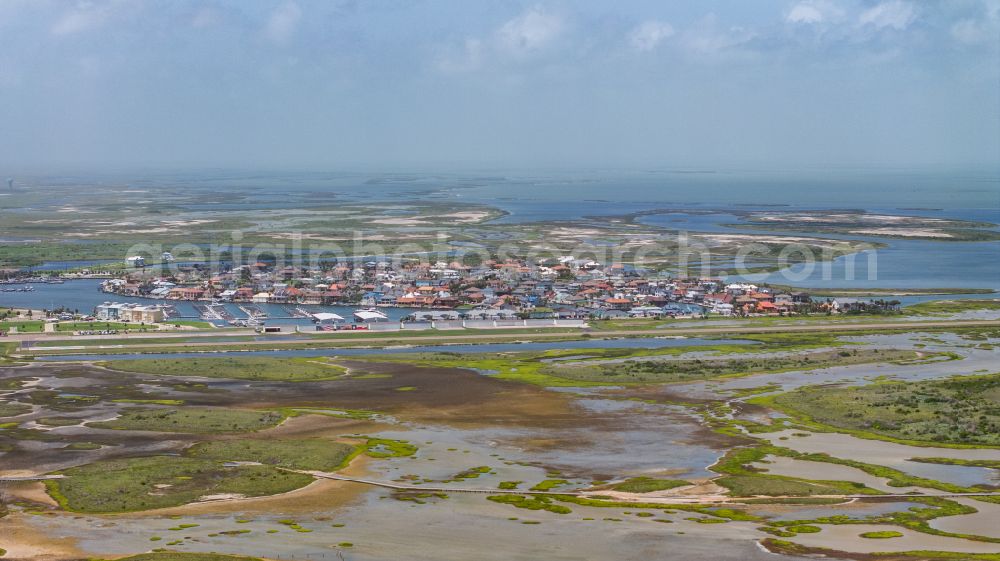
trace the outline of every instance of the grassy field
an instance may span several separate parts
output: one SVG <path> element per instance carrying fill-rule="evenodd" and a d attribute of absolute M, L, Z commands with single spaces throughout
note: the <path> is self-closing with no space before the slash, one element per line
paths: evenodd
<path fill-rule="evenodd" d="M 730 490 L 733 495 L 742 497 L 759 495 L 790 496 L 828 495 L 842 493 L 839 488 L 797 480 L 768 477 L 732 475 L 720 478 L 715 480 L 716 483 Z"/>
<path fill-rule="evenodd" d="M 242 439 L 204 442 L 194 445 L 184 453 L 193 458 L 223 461 L 258 462 L 265 465 L 304 470 L 335 471 L 343 467 L 360 448 L 348 444 L 319 439 L 269 440 L 254 440 Z"/>
<path fill-rule="evenodd" d="M 329 363 L 323 358 L 238 357 L 216 358 L 171 358 L 124 360 L 104 364 L 106 367 L 122 371 L 181 376 L 191 376 L 291 382 L 329 380 L 344 376 L 346 368 Z"/>
<path fill-rule="evenodd" d="M 82 346 L 103 346 L 112 345 L 116 347 L 121 345 L 130 346 L 144 346 L 163 344 L 174 344 L 199 342 L 204 343 L 237 343 L 255 340 L 255 337 L 247 335 L 224 335 L 225 331 L 220 330 L 218 335 L 207 336 L 203 335 L 196 335 L 189 331 L 164 332 L 164 337 L 117 338 L 112 341 L 107 339 L 59 338 L 31 341 L 32 348 L 71 346 L 75 347 Z"/>
<path fill-rule="evenodd" d="M 76 425 L 81 423 L 83 419 L 67 417 L 42 417 L 35 420 L 38 424 L 50 427 L 71 426 Z"/>
<path fill-rule="evenodd" d="M 13 328 L 17 328 L 18 333 L 38 333 L 43 331 L 44 322 L 40 320 L 5 320 L 0 322 L 0 331 L 9 331 Z"/>
<path fill-rule="evenodd" d="M 857 387 L 836 388 L 824 387 L 806 387 L 785 394 L 751 400 L 760 404 L 771 405 L 801 419 L 840 429 L 909 441 L 996 446 L 1000 445 L 1000 373 L 980 376 L 959 377 L 946 380 L 902 383 L 889 382 Z"/>
<path fill-rule="evenodd" d="M 18 403 L 14 403 L 0 402 L 0 418 L 5 417 L 11 417 L 20 415 L 31 412 L 32 408 L 30 405 Z"/>
<path fill-rule="evenodd" d="M 597 348 L 575 349 L 568 344 L 566 349 L 554 349 L 546 351 L 479 353 L 460 353 L 447 351 L 383 355 L 355 356 L 351 360 L 370 360 L 382 362 L 404 362 L 415 365 L 468 368 L 491 372 L 496 378 L 550 387 L 583 386 L 596 386 L 606 384 L 607 380 L 596 377 L 592 380 L 573 378 L 561 372 L 570 368 L 562 368 L 556 361 L 560 359 L 571 359 L 582 368 L 597 367 L 586 363 L 612 359 L 650 359 L 654 357 L 675 357 L 690 352 L 729 354 L 752 353 L 765 353 L 771 351 L 783 351 L 788 352 L 825 347 L 850 345 L 843 342 L 834 334 L 814 332 L 810 333 L 763 333 L 744 336 L 747 341 L 738 343 L 722 341 L 716 344 L 652 348 Z M 639 380 L 622 380 L 615 383 L 643 383 Z"/>
<path fill-rule="evenodd" d="M 913 316 L 940 315 L 947 315 L 960 313 L 970 311 L 1000 311 L 1000 300 L 996 299 L 963 299 L 961 300 L 940 300 L 925 302 L 906 307 L 903 313 Z"/>
<path fill-rule="evenodd" d="M 614 485 L 610 488 L 617 491 L 636 493 L 646 493 L 675 488 L 690 485 L 688 481 L 671 479 L 659 479 L 647 477 L 635 477 Z"/>
<path fill-rule="evenodd" d="M 226 408 L 186 407 L 184 408 L 133 408 L 125 410 L 118 418 L 107 421 L 87 423 L 89 427 L 122 430 L 132 430 L 204 434 L 209 433 L 248 432 L 270 427 L 279 423 L 284 417 L 279 413 L 271 411 L 258 411 Z"/>
<path fill-rule="evenodd" d="M 633 359 L 621 362 L 590 365 L 582 364 L 562 366 L 547 366 L 542 372 L 556 377 L 573 380 L 608 383 L 665 383 L 796 370 L 809 370 L 828 367 L 881 362 L 896 362 L 921 358 L 916 352 L 907 350 L 857 349 L 842 349 L 783 355 L 765 355 L 754 357 L 724 358 L 716 359 L 708 358 L 668 360 Z"/>
<path fill-rule="evenodd" d="M 252 466 L 224 467 L 220 461 L 174 456 L 154 456 L 148 457 L 102 461 L 65 470 L 66 478 L 47 481 L 50 494 L 66 509 L 71 511 L 101 513 L 139 511 L 187 504 L 209 495 L 232 494 L 247 496 L 265 496 L 289 491 L 309 484 L 312 480 L 311 476 L 277 470 L 269 466 Z"/>
<path fill-rule="evenodd" d="M 766 473 L 752 466 L 752 463 L 765 460 L 769 454 L 784 456 L 806 458 L 816 461 L 829 461 L 835 463 L 846 463 L 824 455 L 806 455 L 781 447 L 766 445 L 731 449 L 709 469 L 723 476 L 715 479 L 715 483 L 730 490 L 731 495 L 740 496 L 768 495 L 773 496 L 803 496 L 833 494 L 872 494 L 879 493 L 858 483 L 838 481 L 810 480 Z M 856 463 L 855 467 L 868 467 Z"/>
<path fill-rule="evenodd" d="M 78 321 L 80 322 L 60 322 L 56 324 L 56 330 L 62 332 L 89 331 L 112 330 L 118 330 L 143 331 L 154 330 L 157 328 L 150 324 L 125 323 L 117 322 L 94 321 L 86 322 Z"/>
<path fill-rule="evenodd" d="M 215 328 L 213 324 L 207 321 L 184 319 L 172 319 L 163 321 L 162 323 L 180 327 L 181 326 L 203 329 L 210 329 Z"/>

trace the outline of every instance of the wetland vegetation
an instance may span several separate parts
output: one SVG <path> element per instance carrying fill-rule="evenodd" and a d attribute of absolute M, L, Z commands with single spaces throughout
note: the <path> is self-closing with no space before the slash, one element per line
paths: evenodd
<path fill-rule="evenodd" d="M 836 365 L 841 375 L 867 373 L 868 365 L 883 364 L 897 372 L 932 367 L 961 369 L 961 358 L 982 350 L 962 346 L 967 339 L 938 334 L 932 348 L 909 349 L 905 344 L 872 346 L 864 328 L 847 339 L 832 333 L 749 333 L 746 340 L 661 348 L 598 348 L 492 353 L 411 353 L 289 360 L 277 357 L 172 358 L 108 363 L 107 369 L 67 364 L 36 364 L 12 371 L 4 380 L 18 398 L 1 400 L 5 412 L 29 414 L 39 429 L 15 420 L 0 433 L 12 446 L 4 457 L 26 466 L 34 452 L 22 445 L 29 440 L 54 447 L 46 460 L 64 478 L 46 482 L 49 493 L 66 511 L 81 513 L 128 513 L 171 507 L 223 509 L 249 498 L 309 497 L 333 482 L 288 470 L 340 471 L 361 454 L 379 479 L 426 486 L 426 490 L 387 493 L 433 516 L 444 500 L 462 510 L 475 500 L 433 486 L 453 485 L 494 491 L 480 501 L 533 512 L 531 521 L 547 529 L 546 517 L 670 522 L 656 526 L 708 526 L 729 521 L 754 523 L 760 534 L 793 541 L 826 524 L 879 524 L 889 533 L 894 526 L 929 535 L 956 537 L 932 526 L 934 518 L 970 515 L 974 509 L 942 498 L 893 499 L 911 505 L 907 510 L 851 515 L 824 514 L 822 508 L 850 509 L 838 495 L 863 495 L 875 499 L 886 492 L 845 475 L 827 479 L 818 473 L 794 478 L 765 470 L 774 457 L 844 466 L 883 480 L 889 487 L 934 489 L 946 492 L 973 492 L 986 487 L 948 483 L 834 455 L 805 453 L 754 438 L 771 432 L 806 426 L 849 431 L 800 413 L 767 424 L 761 417 L 765 407 L 785 410 L 781 398 L 800 392 L 828 393 L 851 405 L 839 392 L 904 385 L 941 407 L 990 396 L 995 375 L 908 382 L 885 381 L 866 386 L 805 386 L 783 395 L 782 375 L 817 384 L 827 379 L 812 373 Z M 702 467 L 720 454 L 711 481 L 684 472 L 648 469 L 640 472 L 581 468 L 590 462 L 567 467 L 529 460 L 533 452 L 601 448 L 608 439 L 578 438 L 579 434 L 627 434 L 637 424 L 662 428 L 690 416 L 702 420 L 693 439 L 718 439 Z M 436 443 L 444 426 L 467 426 L 488 435 L 497 448 Z M 680 494 L 702 492 L 751 497 L 745 506 L 651 502 Z M 213 527 L 204 534 L 248 541 L 256 529 Z M 949 460 L 928 456 L 924 461 L 964 467 L 995 468 L 994 460 Z M 605 369 L 616 372 L 638 369 L 639 379 L 609 384 L 596 376 Z M 777 519 L 756 513 L 758 508 L 811 509 L 811 514 Z M 300 516 L 289 533 L 302 537 L 325 530 Z M 992 330 L 962 332 L 980 344 L 994 340 Z M 596 399 L 603 404 L 598 414 L 568 404 Z M 148 447 L 167 433 L 177 442 L 155 453 Z M 163 541 L 170 548 L 196 543 L 199 528 L 188 526 L 194 540 Z M 749 387 L 734 384 L 742 374 L 765 378 Z M 675 417 L 644 417 L 664 407 L 676 409 Z M 503 435 L 510 428 L 538 435 L 538 439 Z M 977 420 L 990 411 L 985 403 L 967 412 Z M 572 379 L 566 372 L 577 368 L 595 379 Z M 83 421 L 79 435 L 59 431 Z M 208 524 L 210 519 L 196 518 L 171 524 Z M 626 502 L 602 494 L 633 495 Z M 518 487 L 545 494 L 517 495 Z M 608 516 L 593 515 L 596 508 L 611 509 Z M 689 444 L 673 442 L 670 449 L 685 450 Z M 582 487 L 591 489 L 587 496 L 571 495 Z M 694 384 L 702 388 L 697 395 L 685 393 Z"/>
<path fill-rule="evenodd" d="M 1000 445 L 1000 373 L 930 381 L 905 383 L 888 381 L 859 387 L 807 387 L 776 396 L 756 399 L 756 403 L 771 404 L 797 418 L 844 430 L 877 435 L 900 440 L 933 443 L 996 446 Z"/>
<path fill-rule="evenodd" d="M 193 407 L 181 408 L 147 408 L 128 408 L 113 420 L 87 423 L 91 427 L 117 430 L 171 432 L 209 434 L 254 431 L 274 426 L 285 418 L 281 413 L 273 411 L 259 411 L 230 408 Z"/>
<path fill-rule="evenodd" d="M 781 355 L 770 354 L 753 357 L 727 358 L 703 358 L 668 360 L 648 357 L 607 364 L 596 363 L 592 366 L 585 362 L 572 365 L 548 366 L 542 373 L 565 379 L 590 382 L 615 383 L 665 383 L 779 372 L 791 370 L 810 370 L 835 366 L 881 362 L 893 362 L 914 360 L 924 357 L 921 353 L 907 350 L 881 349 L 845 349 Z"/>
<path fill-rule="evenodd" d="M 648 493 L 665 490 L 691 485 L 688 481 L 673 479 L 661 479 L 643 476 L 631 478 L 611 486 L 612 490 L 634 493 Z"/>
<path fill-rule="evenodd" d="M 120 371 L 179 376 L 191 376 L 269 381 L 318 381 L 335 379 L 344 375 L 346 371 L 344 367 L 332 364 L 321 358 L 282 358 L 228 356 L 220 358 L 159 358 L 115 361 L 104 365 L 108 367 Z"/>
<path fill-rule="evenodd" d="M 254 462 L 266 465 L 301 470 L 335 471 L 345 466 L 352 457 L 360 451 L 356 445 L 314 438 L 312 439 L 236 439 L 216 440 L 198 443 L 185 451 L 186 456 L 194 458 L 230 462 Z"/>
<path fill-rule="evenodd" d="M 50 493 L 64 508 L 71 511 L 101 513 L 141 511 L 182 505 L 201 500 L 239 496 L 253 497 L 278 494 L 305 486 L 313 480 L 311 476 L 279 470 L 266 465 L 248 465 L 228 466 L 217 460 L 188 457 L 166 456 L 147 457 L 100 461 L 61 471 L 65 478 L 47 481 Z"/>

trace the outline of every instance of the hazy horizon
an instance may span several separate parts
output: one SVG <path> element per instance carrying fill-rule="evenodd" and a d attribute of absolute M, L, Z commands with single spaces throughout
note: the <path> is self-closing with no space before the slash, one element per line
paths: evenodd
<path fill-rule="evenodd" d="M 0 162 L 1 170 L 181 168 L 274 169 L 348 169 L 741 168 L 802 169 L 1000 167 L 1000 0 L 946 2 L 815 0 L 743 3 L 729 0 L 670 6 L 648 0 L 619 3 L 549 1 L 478 4 L 463 2 L 318 2 L 299 0 L 268 2 L 72 2 L 11 0 L 0 4 L 0 102 L 4 107 Z"/>

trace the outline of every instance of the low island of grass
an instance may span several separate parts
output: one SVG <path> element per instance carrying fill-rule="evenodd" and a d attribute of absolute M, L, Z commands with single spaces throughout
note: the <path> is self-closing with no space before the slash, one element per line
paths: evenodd
<path fill-rule="evenodd" d="M 167 358 L 122 360 L 104 365 L 110 368 L 120 371 L 179 376 L 192 376 L 267 381 L 286 381 L 290 382 L 331 380 L 341 377 L 347 372 L 344 367 L 327 362 L 325 358 L 311 358 L 237 357 L 215 358 Z"/>
<path fill-rule="evenodd" d="M 275 426 L 285 418 L 282 414 L 274 411 L 261 411 L 242 409 L 202 407 L 185 407 L 181 408 L 128 408 L 118 417 L 113 420 L 87 423 L 88 427 L 121 430 L 131 430 L 203 434 L 208 434 L 255 431 Z"/>
<path fill-rule="evenodd" d="M 914 316 L 933 315 L 948 315 L 974 311 L 1000 311 L 1000 299 L 973 299 L 950 300 L 938 300 L 919 303 L 911 306 L 907 306 L 903 311 L 908 315 Z"/>
<path fill-rule="evenodd" d="M 797 370 L 810 370 L 829 367 L 885 362 L 913 361 L 925 356 L 910 350 L 880 349 L 833 349 L 783 355 L 763 355 L 750 357 L 685 359 L 644 357 L 617 362 L 594 363 L 580 362 L 575 364 L 551 366 L 543 369 L 544 373 L 560 378 L 590 382 L 615 383 L 666 383 Z"/>
<path fill-rule="evenodd" d="M 256 462 L 264 465 L 303 470 L 334 471 L 344 466 L 359 448 L 349 444 L 320 439 L 247 439 L 219 440 L 198 443 L 187 450 L 185 455 L 192 458 L 217 460 L 231 462 Z"/>
<path fill-rule="evenodd" d="M 860 534 L 860 537 L 870 539 L 887 539 L 894 538 L 903 537 L 904 534 L 900 532 L 892 530 L 885 531 L 875 531 L 867 532 Z"/>
<path fill-rule="evenodd" d="M 754 402 L 770 405 L 789 414 L 803 422 L 813 423 L 860 434 L 899 440 L 942 444 L 1000 446 L 1000 373 L 920 382 L 886 382 L 857 387 L 807 387 L 776 396 L 755 399 Z"/>
<path fill-rule="evenodd" d="M 177 506 L 193 502 L 215 498 L 266 496 L 290 491 L 306 485 L 313 481 L 312 476 L 279 470 L 271 466 L 257 465 L 227 466 L 223 461 L 177 456 L 153 456 L 115 460 L 106 460 L 68 469 L 63 472 L 66 478 L 47 481 L 49 492 L 64 509 L 78 512 L 105 513 L 138 511 Z"/>
<path fill-rule="evenodd" d="M 33 408 L 29 405 L 20 403 L 4 402 L 0 404 L 0 417 L 12 417 L 22 415 L 31 412 Z"/>
<path fill-rule="evenodd" d="M 688 481 L 672 479 L 660 479 L 648 477 L 634 477 L 613 485 L 611 488 L 616 491 L 635 493 L 647 493 L 675 488 L 690 485 Z"/>

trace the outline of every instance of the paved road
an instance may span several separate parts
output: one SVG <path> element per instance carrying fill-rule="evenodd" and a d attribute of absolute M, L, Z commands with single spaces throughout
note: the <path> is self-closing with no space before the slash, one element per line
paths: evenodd
<path fill-rule="evenodd" d="M 20 333 L 10 334 L 0 340 L 24 342 L 62 340 L 72 341 L 87 340 L 105 340 L 112 341 L 124 339 L 163 338 L 217 337 L 226 336 L 254 336 L 259 335 L 253 329 L 237 328 L 221 328 L 214 330 L 198 330 L 168 329 L 140 332 L 125 333 L 121 332 L 115 335 L 73 335 L 69 332 L 39 333 Z M 97 325 L 101 322 L 93 322 Z"/>
<path fill-rule="evenodd" d="M 540 341 L 587 333 L 596 338 L 651 336 L 676 336 L 731 335 L 766 333 L 791 333 L 911 330 L 942 328 L 975 327 L 1000 327 L 1000 320 L 932 320 L 858 323 L 823 323 L 812 325 L 794 325 L 681 327 L 659 330 L 638 331 L 634 330 L 597 331 L 583 330 L 528 333 L 479 332 L 468 334 L 463 330 L 437 332 L 434 336 L 414 336 L 401 333 L 390 336 L 373 337 L 363 333 L 339 334 L 335 336 L 326 337 L 228 342 L 222 341 L 163 343 L 152 343 L 143 347 L 161 349 L 181 348 L 187 350 L 194 348 L 209 348 L 221 345 L 239 345 L 245 347 L 264 347 L 271 349 L 307 343 L 320 348 L 325 343 L 342 346 L 346 343 L 360 346 L 386 344 L 397 345 L 401 343 L 435 345 L 484 341 L 492 342 L 511 341 Z M 72 350 L 77 351 L 101 351 L 100 345 Z M 106 348 L 120 349 L 121 345 L 109 344 Z M 116 340 L 115 336 L 105 336 L 110 342 Z M 215 332 L 208 335 L 219 336 L 224 332 Z M 129 338 L 141 338 L 137 334 Z"/>

